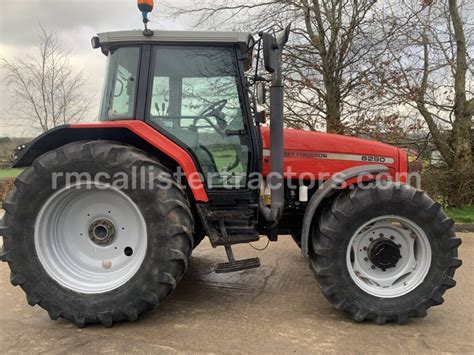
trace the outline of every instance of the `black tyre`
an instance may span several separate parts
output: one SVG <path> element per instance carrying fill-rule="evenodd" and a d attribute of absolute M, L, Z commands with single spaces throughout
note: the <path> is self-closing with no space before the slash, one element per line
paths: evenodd
<path fill-rule="evenodd" d="M 72 321 L 81 327 L 89 323 L 100 323 L 110 327 L 114 322 L 126 320 L 135 321 L 140 314 L 159 305 L 160 301 L 174 290 L 184 273 L 192 250 L 193 219 L 186 195 L 171 177 L 167 169 L 138 149 L 112 142 L 96 141 L 72 143 L 42 155 L 17 178 L 14 189 L 3 204 L 6 213 L 4 219 L 4 247 L 0 258 L 9 264 L 11 271 L 11 283 L 24 289 L 29 305 L 38 305 L 45 309 L 53 321 L 61 317 Z M 136 186 L 109 186 L 95 181 L 87 187 L 83 182 L 67 187 L 67 174 L 80 172 L 95 177 L 99 173 L 115 176 L 136 180 Z M 136 173 L 141 168 L 148 173 L 142 175 Z"/>
<path fill-rule="evenodd" d="M 401 186 L 391 184 L 382 188 L 370 186 L 340 193 L 331 206 L 322 213 L 318 222 L 313 224 L 312 247 L 310 258 L 311 264 L 321 291 L 331 303 L 357 321 L 370 320 L 380 324 L 391 322 L 405 323 L 410 317 L 425 317 L 428 308 L 442 304 L 445 291 L 456 284 L 453 278 L 456 269 L 462 264 L 457 257 L 457 250 L 462 241 L 454 236 L 453 223 L 444 213 L 440 205 L 428 197 L 425 193 L 405 185 Z"/>

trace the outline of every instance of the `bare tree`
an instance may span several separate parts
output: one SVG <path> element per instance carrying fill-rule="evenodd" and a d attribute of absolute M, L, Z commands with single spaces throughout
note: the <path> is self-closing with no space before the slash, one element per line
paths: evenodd
<path fill-rule="evenodd" d="M 467 98 L 466 78 L 468 69 L 468 56 L 466 39 L 463 22 L 460 14 L 457 0 L 449 0 L 449 15 L 452 26 L 447 27 L 453 31 L 450 34 L 455 42 L 456 56 L 453 68 L 454 84 L 454 95 L 453 112 L 454 116 L 453 127 L 453 134 L 454 158 L 453 167 L 456 169 L 472 169 L 472 162 L 471 135 L 472 117 L 474 113 L 474 107 L 473 86 L 469 88 L 471 98 Z"/>
<path fill-rule="evenodd" d="M 4 58 L 0 59 L 1 67 L 5 72 L 6 81 L 11 107 L 3 116 L 8 120 L 6 124 L 29 127 L 33 130 L 46 131 L 59 125 L 79 121 L 89 112 L 91 105 L 91 96 L 85 91 L 85 78 L 83 72 L 75 70 L 70 61 L 71 55 L 60 43 L 55 33 L 49 31 L 40 26 L 38 46 L 36 53 L 27 55 L 23 57 L 10 60 Z"/>
<path fill-rule="evenodd" d="M 354 114 L 358 115 L 369 102 L 369 97 L 359 95 L 360 87 L 364 85 L 364 80 L 370 80 L 379 56 L 384 49 L 381 32 L 374 31 L 374 23 L 372 19 L 375 0 L 311 0 L 237 1 L 219 0 L 199 2 L 195 7 L 175 10 L 175 15 L 192 14 L 198 15 L 197 26 L 205 26 L 224 27 L 249 31 L 258 31 L 266 29 L 278 29 L 291 22 L 293 35 L 285 53 L 286 105 L 285 119 L 288 126 L 309 129 L 314 129 L 324 123 L 328 132 L 343 133 L 345 124 L 344 120 L 349 121 Z"/>
<path fill-rule="evenodd" d="M 425 124 L 423 128 L 429 131 L 431 139 L 452 175 L 451 180 L 456 186 L 458 198 L 451 199 L 455 205 L 465 197 L 468 202 L 474 184 L 473 175 L 471 136 L 472 117 L 474 112 L 472 73 L 468 69 L 468 51 L 469 41 L 465 39 L 472 37 L 473 25 L 468 22 L 468 17 L 461 17 L 461 10 L 469 5 L 469 1 L 459 4 L 457 0 L 441 1 L 433 1 L 405 0 L 403 6 L 387 7 L 380 21 L 384 30 L 405 18 L 407 13 L 415 15 L 409 25 L 387 44 L 388 50 L 380 65 L 386 69 L 379 72 L 378 82 L 373 84 L 383 89 L 388 100 L 394 105 L 402 105 L 402 111 L 409 112 L 411 108 L 422 117 Z"/>

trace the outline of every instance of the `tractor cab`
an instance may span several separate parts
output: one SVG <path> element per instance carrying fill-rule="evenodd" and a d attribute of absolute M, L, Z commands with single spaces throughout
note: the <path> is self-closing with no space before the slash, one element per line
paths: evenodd
<path fill-rule="evenodd" d="M 92 40 L 95 46 L 100 46 L 104 54 L 108 56 L 107 74 L 100 113 L 101 121 L 120 120 L 142 120 L 188 151 L 199 169 L 208 190 L 216 192 L 223 188 L 238 191 L 248 198 L 247 181 L 250 172 L 259 170 L 259 158 L 256 153 L 259 144 L 254 122 L 252 118 L 244 72 L 251 67 L 254 38 L 248 33 L 229 32 L 215 33 L 207 32 L 155 31 L 153 36 L 144 36 L 141 30 L 100 34 Z"/>
<path fill-rule="evenodd" d="M 158 138 L 163 136 L 187 152 L 196 167 L 209 199 L 207 204 L 195 204 L 203 227 L 199 239 L 208 234 L 213 246 L 225 245 L 230 262 L 220 264 L 220 271 L 227 272 L 260 266 L 258 258 L 235 261 L 230 245 L 258 240 L 259 234 L 256 225 L 257 215 L 261 213 L 261 225 L 268 224 L 275 233 L 277 224 L 282 215 L 284 206 L 283 189 L 283 89 L 281 83 L 281 53 L 289 34 L 289 26 L 277 40 L 272 34 L 262 33 L 259 40 L 263 43 L 266 70 L 272 74 L 271 101 L 271 113 L 272 169 L 275 173 L 273 183 L 278 186 L 271 191 L 271 202 L 269 207 L 260 195 L 260 174 L 262 170 L 262 138 L 255 101 L 245 74 L 252 66 L 254 47 L 257 42 L 249 33 L 234 32 L 142 31 L 113 32 L 100 34 L 92 39 L 93 48 L 100 48 L 108 58 L 107 74 L 100 114 L 101 121 L 140 120 L 159 133 Z"/>

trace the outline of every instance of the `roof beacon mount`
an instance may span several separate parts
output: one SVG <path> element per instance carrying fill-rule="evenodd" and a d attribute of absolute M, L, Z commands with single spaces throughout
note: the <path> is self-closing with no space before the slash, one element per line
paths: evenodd
<path fill-rule="evenodd" d="M 137 0 L 137 5 L 142 14 L 144 26 L 145 28 L 143 32 L 143 35 L 147 37 L 151 37 L 155 34 L 152 30 L 148 29 L 147 25 L 149 21 L 148 17 L 148 13 L 152 11 L 154 6 L 154 1 L 152 0 Z"/>

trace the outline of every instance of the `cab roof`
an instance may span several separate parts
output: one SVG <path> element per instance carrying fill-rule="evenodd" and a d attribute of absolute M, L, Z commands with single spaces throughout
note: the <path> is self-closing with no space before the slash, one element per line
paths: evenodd
<path fill-rule="evenodd" d="M 101 47 L 104 54 L 107 54 L 110 48 L 116 45 L 139 43 L 197 43 L 213 45 L 214 44 L 234 44 L 238 45 L 243 56 L 244 69 L 249 70 L 252 66 L 252 53 L 254 42 L 252 34 L 245 32 L 183 31 L 174 31 L 154 30 L 152 36 L 145 36 L 142 30 L 131 30 L 127 31 L 121 31 L 100 33 L 93 39 L 93 43 L 98 39 L 97 47 L 93 44 L 93 48 Z"/>
<path fill-rule="evenodd" d="M 250 33 L 242 32 L 221 32 L 199 31 L 174 31 L 154 30 L 153 36 L 144 36 L 142 30 L 131 30 L 129 31 L 123 31 L 99 33 L 98 35 L 101 47 L 106 50 L 115 44 L 140 42 L 165 43 L 177 43 L 175 42 L 192 43 L 221 44 L 238 44 L 243 52 L 247 52 L 253 42 L 253 38 Z"/>

